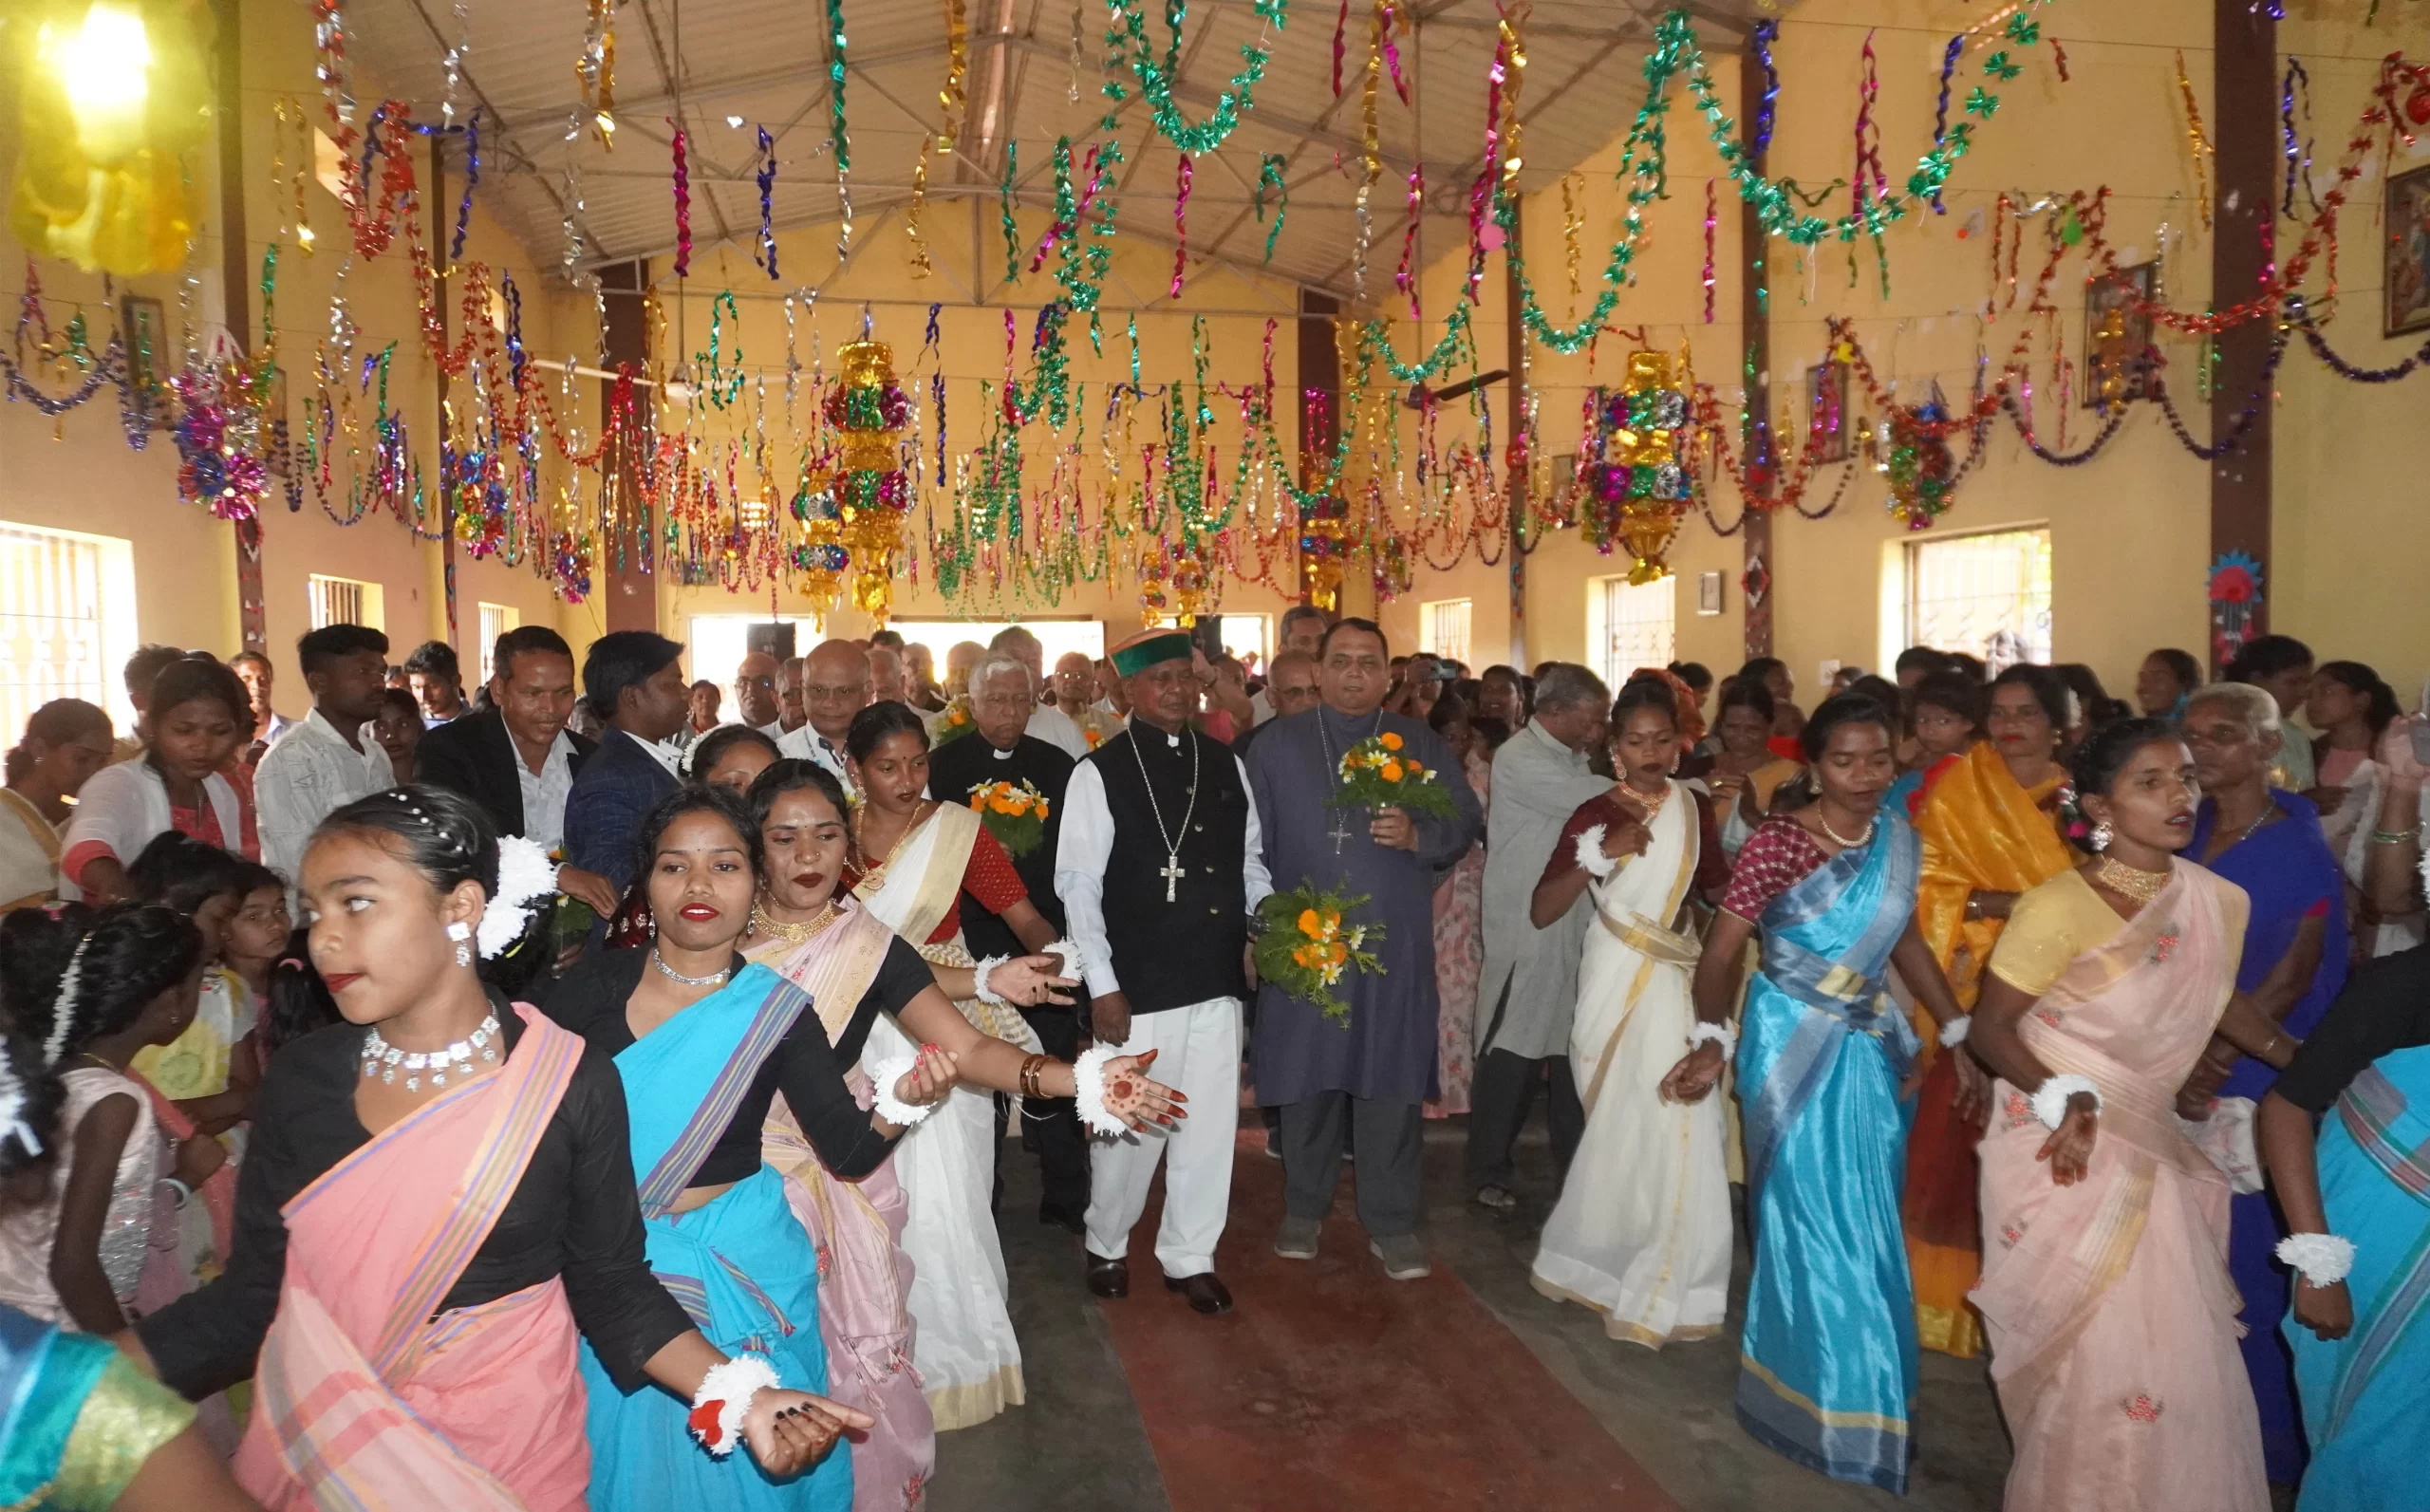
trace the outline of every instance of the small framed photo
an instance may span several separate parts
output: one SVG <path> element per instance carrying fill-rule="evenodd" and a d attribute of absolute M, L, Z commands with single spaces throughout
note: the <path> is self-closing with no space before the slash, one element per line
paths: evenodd
<path fill-rule="evenodd" d="M 2103 409 L 2112 400 L 2130 401 L 2150 397 L 2151 371 L 2145 357 L 2155 342 L 2151 315 L 2134 301 L 2150 301 L 2157 286 L 2157 262 L 2148 261 L 2118 269 L 2116 275 L 2091 284 L 2086 289 L 2085 351 L 2082 408 Z M 2112 373 L 2111 363 L 2122 364 L 2122 372 Z"/>
<path fill-rule="evenodd" d="M 163 383 L 173 365 L 174 355 L 166 349 L 168 340 L 163 303 L 158 298 L 128 294 L 120 301 L 120 331 L 124 345 L 127 375 L 131 383 L 149 392 Z"/>
<path fill-rule="evenodd" d="M 1806 368 L 1807 445 L 1816 463 L 1834 463 L 1845 460 L 1850 454 L 1849 395 L 1851 367 L 1845 363 L 1828 361 Z"/>
<path fill-rule="evenodd" d="M 2389 177 L 2387 183 L 2384 264 L 2385 312 L 2384 334 L 2392 337 L 2430 327 L 2430 165 Z"/>
<path fill-rule="evenodd" d="M 1723 612 L 1723 575 L 1718 569 L 1700 572 L 1697 582 L 1697 613 L 1701 616 L 1717 616 Z"/>

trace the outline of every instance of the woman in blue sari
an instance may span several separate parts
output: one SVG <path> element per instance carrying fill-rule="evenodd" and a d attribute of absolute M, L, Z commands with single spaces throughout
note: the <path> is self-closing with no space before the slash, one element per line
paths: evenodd
<path fill-rule="evenodd" d="M 1920 844 L 1905 818 L 1880 801 L 1896 776 L 1891 715 L 1869 698 L 1842 694 L 1816 709 L 1802 737 L 1821 798 L 1797 813 L 1770 817 L 1744 848 L 1694 980 L 1697 1021 L 1686 1055 L 1664 1081 L 1663 1096 L 1692 1102 L 1710 1093 L 1733 1047 L 1728 1020 L 1747 940 L 1761 934 L 1761 964 L 1748 991 L 1735 1068 L 1745 1124 L 1754 1256 L 1735 1408 L 1743 1428 L 1761 1443 L 1826 1475 L 1904 1493 L 1912 1449 L 1910 1417 L 1918 1372 L 1914 1297 L 1899 1214 L 1905 1121 L 1898 1101 L 1919 1048 L 1913 1028 L 1887 992 L 1893 962 L 1940 1027 L 1942 1044 L 1962 1042 L 1962 1020 L 1938 964 L 1914 925 Z M 1972 1109 L 1987 1095 L 1988 1081 L 1970 1056 L 1959 1056 L 1959 1099 Z"/>
<path fill-rule="evenodd" d="M 2323 834 L 2318 808 L 2301 794 L 2270 787 L 2267 777 L 2282 740 L 2275 700 L 2252 684 L 2229 683 L 2197 690 L 2187 700 L 2179 720 L 2204 794 L 2185 856 L 2245 889 L 2252 903 L 2235 986 L 2298 1041 L 2308 1036 L 2346 982 L 2350 961 L 2343 873 Z M 2279 1331 L 2290 1302 L 2290 1273 L 2272 1254 L 2287 1232 L 2268 1193 L 2252 1190 L 2233 1198 L 2229 1268 L 2242 1301 L 2242 1353 L 2260 1414 L 2266 1469 L 2271 1483 L 2292 1486 L 2304 1477 L 2307 1446 L 2297 1409 L 2292 1359 Z M 2213 1098 L 2256 1101 L 2269 1092 L 2280 1073 L 2216 1036 L 2179 1097 L 2179 1115 L 2199 1121 L 2214 1116 Z M 2248 1107 L 2225 1103 L 2216 1115 L 2231 1119 L 2251 1116 Z"/>
<path fill-rule="evenodd" d="M 626 1088 L 650 1267 L 707 1336 L 731 1354 L 763 1357 L 783 1387 L 822 1393 L 831 1384 L 817 1310 L 818 1257 L 789 1205 L 781 1177 L 761 1159 L 762 1129 L 778 1092 L 820 1159 L 845 1180 L 868 1174 L 890 1153 L 903 1129 L 954 1085 L 954 1057 L 929 1050 L 881 1087 L 880 1114 L 863 1111 L 847 1085 L 821 1018 L 838 1003 L 848 1015 L 869 994 L 897 1006 L 933 982 L 925 963 L 863 910 L 839 911 L 802 945 L 790 980 L 763 965 L 747 965 L 734 950 L 748 925 L 757 883 L 759 832 L 737 799 L 720 790 L 692 788 L 665 799 L 642 829 L 654 941 L 649 948 L 595 953 L 557 983 L 545 1009 L 562 1025 L 613 1055 Z M 603 1512 L 705 1505 L 842 1512 L 853 1502 L 850 1453 L 830 1453 L 804 1473 L 776 1480 L 754 1465 L 719 1465 L 691 1441 L 697 1416 L 664 1392 L 624 1390 L 586 1345 L 582 1356 L 592 1459 L 590 1506 Z M 810 1411 L 819 1428 L 869 1428 L 869 1416 L 823 1398 Z"/>
<path fill-rule="evenodd" d="M 2430 1455 L 2430 1330 L 2420 1326 L 2430 1291 L 2430 946 L 2419 946 L 2374 961 L 2358 972 L 2260 1105 L 2257 1141 L 2293 1237 L 2286 1246 L 2289 1260 L 2302 1275 L 2283 1334 L 2290 1349 L 2310 1453 L 2298 1512 L 2388 1512 L 2419 1504 L 2421 1466 Z"/>

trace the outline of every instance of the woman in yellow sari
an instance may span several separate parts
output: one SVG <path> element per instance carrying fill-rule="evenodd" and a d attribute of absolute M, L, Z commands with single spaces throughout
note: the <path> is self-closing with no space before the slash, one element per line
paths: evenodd
<path fill-rule="evenodd" d="M 1983 971 L 2017 896 L 2067 869 L 2074 860 L 2057 819 L 2066 784 L 2056 752 L 2071 722 L 2066 687 L 2050 668 L 2020 663 L 1994 680 L 1986 724 L 1990 737 L 1942 770 L 1929 787 L 1916 822 L 1923 843 L 1916 923 L 1937 958 L 1961 1008 L 1971 1012 L 1981 989 Z M 1981 1265 L 1974 1147 L 1983 1129 L 1960 1115 L 1955 1103 L 1956 1078 L 1927 1014 L 1916 1016 L 1927 1069 L 1910 1137 L 1901 1205 L 1922 1347 L 1963 1357 L 1982 1352 L 1980 1320 L 1966 1299 Z"/>

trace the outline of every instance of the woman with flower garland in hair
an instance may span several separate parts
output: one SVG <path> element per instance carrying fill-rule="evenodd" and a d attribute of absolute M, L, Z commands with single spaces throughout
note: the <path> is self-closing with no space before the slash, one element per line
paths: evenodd
<path fill-rule="evenodd" d="M 0 1506 L 49 1508 L 54 1512 L 256 1512 L 256 1504 L 231 1482 L 218 1455 L 194 1428 L 195 1408 L 143 1374 L 109 1340 L 73 1332 L 0 1302 Z M 0 1223 L 24 1204 L 45 1204 L 65 1141 L 60 1117 L 65 1097 L 59 1077 L 41 1063 L 41 1050 L 28 1038 L 0 1036 Z"/>
<path fill-rule="evenodd" d="M 930 1049 L 878 1081 L 875 1114 L 856 1103 L 825 1018 L 840 1029 L 864 1003 L 894 1012 L 934 988 L 926 961 L 864 909 L 841 916 L 788 955 L 790 979 L 736 953 L 753 917 L 762 857 L 759 829 L 740 801 L 720 789 L 690 785 L 665 799 L 642 825 L 638 864 L 655 927 L 647 948 L 592 954 L 552 987 L 549 1014 L 615 1061 L 626 1090 L 650 1264 L 716 1343 L 763 1353 L 780 1381 L 815 1391 L 829 1388 L 817 1250 L 789 1211 L 785 1180 L 762 1157 L 762 1130 L 777 1095 L 818 1162 L 845 1182 L 866 1177 L 891 1154 L 896 1140 L 955 1084 L 954 1056 Z M 802 1479 L 735 1481 L 687 1442 L 682 1407 L 657 1392 L 620 1384 L 585 1350 L 595 1509 L 652 1509 L 682 1504 L 844 1509 L 853 1502 L 852 1456 L 834 1454 Z"/>
<path fill-rule="evenodd" d="M 784 1178 L 787 1200 L 827 1265 L 819 1282 L 819 1315 L 828 1348 L 831 1395 L 871 1413 L 876 1425 L 852 1446 L 854 1504 L 864 1512 L 887 1512 L 916 1502 L 934 1470 L 935 1418 L 916 1368 L 915 1310 L 924 1331 L 957 1327 L 972 1309 L 959 1304 L 939 1312 L 917 1284 L 903 1238 L 912 1209 L 893 1158 L 856 1180 L 843 1180 L 821 1160 L 795 1112 L 780 1095 L 764 1129 L 763 1157 Z M 748 797 L 765 858 L 743 955 L 802 983 L 847 920 L 872 915 L 838 885 L 850 856 L 849 811 L 839 783 L 815 763 L 787 759 L 763 772 Z M 867 1050 L 878 1023 L 892 1011 L 904 1033 L 954 1053 L 963 1082 L 1029 1097 L 1078 1096 L 1083 1069 L 1032 1054 L 975 1030 L 955 1000 L 973 997 L 976 969 L 928 963 L 932 982 L 892 1010 L 875 988 L 854 999 L 830 992 L 813 1005 L 841 1062 L 860 1062 L 849 1078 L 857 1095 L 872 1097 L 880 1060 Z M 1100 1133 L 1180 1116 L 1182 1097 L 1142 1074 L 1154 1056 L 1119 1056 L 1102 1049 L 1083 1057 Z M 1029 957 L 993 966 L 989 988 L 1024 1006 L 1045 1001 L 1062 981 L 1055 957 Z M 1001 1277 L 1000 1263 L 970 1250 L 940 1260 L 925 1273 L 935 1289 Z M 910 951 L 898 942 L 890 960 Z"/>
<path fill-rule="evenodd" d="M 1917 1053 L 1915 1032 L 1887 991 L 1892 963 L 1942 1025 L 1961 1017 L 1914 921 L 1920 847 L 1903 817 L 1880 803 L 1896 773 L 1891 715 L 1871 700 L 1850 695 L 1825 700 L 1807 723 L 1803 744 L 1819 795 L 1809 806 L 1769 818 L 1742 850 L 1696 969 L 1691 1048 L 1660 1084 L 1662 1096 L 1692 1105 L 1711 1094 L 1737 1038 L 1729 1027 L 1747 945 L 1760 936 L 1761 964 L 1748 986 L 1735 1066 L 1744 1119 L 1753 1258 L 1735 1406 L 1740 1424 L 1762 1444 L 1832 1477 L 1904 1492 L 1918 1377 L 1913 1294 L 1897 1215 L 1902 1152 L 1898 1096 Z"/>
<path fill-rule="evenodd" d="M 1971 1009 L 1982 986 L 1983 971 L 2017 896 L 2068 868 L 2076 856 L 2062 834 L 2063 808 L 2069 795 L 2059 752 L 2077 715 L 2066 682 L 2051 668 L 2020 663 L 2002 671 L 1990 689 L 1984 738 L 1935 774 L 1916 809 L 1915 824 L 1923 847 L 1916 921 L 1962 1011 Z M 1901 1204 L 1921 1346 L 1965 1358 L 1982 1352 L 1980 1323 L 1964 1300 L 1979 1271 L 1981 1247 L 1972 1147 L 1981 1134 L 1982 1108 L 1957 1104 L 1959 1063 L 1941 1053 L 1938 1036 L 1916 1015 L 1927 1067 L 1910 1134 Z"/>
<path fill-rule="evenodd" d="M 2215 1032 L 2273 1067 L 2285 1067 L 2296 1044 L 2234 988 L 2249 904 L 2243 889 L 2177 854 L 2194 838 L 2198 796 L 2194 757 L 2170 723 L 2138 718 L 2103 726 L 2077 752 L 2072 772 L 2096 855 L 2019 896 L 1992 955 L 1967 1046 L 1994 1071 L 1993 1115 L 1980 1149 L 1985 1252 L 1981 1280 L 1970 1297 L 1985 1320 L 1994 1385 L 2016 1445 L 2005 1504 L 2017 1512 L 2228 1512 L 2270 1506 L 2254 1398 L 2236 1349 L 2237 1295 L 2227 1266 L 2230 1183 L 2179 1127 L 2176 1094 Z"/>
<path fill-rule="evenodd" d="M 151 1252 L 155 1238 L 171 1242 L 178 1210 L 226 1156 L 208 1135 L 188 1138 L 168 1151 L 142 1085 L 127 1073 L 138 1052 L 175 1040 L 194 1017 L 203 960 L 202 939 L 194 924 L 165 907 L 120 905 L 97 911 L 76 904 L 16 912 L 0 921 L 0 998 L 15 1029 L 39 1044 L 44 1067 L 62 1078 L 66 1097 L 55 1179 L 43 1200 L 16 1205 L 0 1221 L 0 1300 L 38 1317 L 99 1335 L 122 1330 L 140 1294 L 154 1293 L 150 1269 L 172 1259 Z"/>
<path fill-rule="evenodd" d="M 522 937 L 552 872 L 543 856 L 501 868 L 499 846 L 479 809 L 450 792 L 414 786 L 378 793 L 332 812 L 310 838 L 300 881 L 314 960 L 346 1020 L 287 1046 L 266 1074 L 239 1194 L 236 1241 L 225 1274 L 140 1324 L 130 1343 L 170 1386 L 195 1397 L 252 1372 L 256 1402 L 235 1465 L 241 1484 L 281 1512 L 341 1504 L 536 1512 L 587 1505 L 591 1477 L 576 1346 L 585 1337 L 623 1386 L 651 1382 L 688 1402 L 705 1452 L 729 1453 L 738 1438 L 772 1475 L 794 1476 L 818 1461 L 859 1413 L 777 1386 L 763 1358 L 730 1359 L 698 1332 L 645 1261 L 622 1086 L 612 1063 L 533 1010 L 492 994 L 475 969 L 476 948 L 497 955 Z M 729 1477 L 756 1477 L 760 1470 L 728 1463 Z"/>

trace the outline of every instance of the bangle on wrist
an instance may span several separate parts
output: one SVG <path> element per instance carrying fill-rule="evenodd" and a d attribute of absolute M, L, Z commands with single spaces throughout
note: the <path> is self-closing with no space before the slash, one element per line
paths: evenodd
<path fill-rule="evenodd" d="M 1692 1054 L 1705 1043 L 1713 1043 L 1719 1046 L 1724 1062 L 1733 1058 L 1736 1040 L 1734 1033 L 1725 1024 L 1698 1021 L 1692 1026 L 1687 1036 Z"/>
<path fill-rule="evenodd" d="M 180 1210 L 186 1207 L 194 1195 L 192 1187 L 179 1178 L 169 1176 L 157 1179 L 156 1185 L 169 1187 L 174 1195 L 176 1207 Z"/>
<path fill-rule="evenodd" d="M 973 994 L 978 999 L 993 1006 L 1006 1006 L 1007 999 L 989 985 L 989 979 L 993 970 L 1006 963 L 1010 958 L 1003 956 L 992 956 L 977 962 L 974 972 Z"/>
<path fill-rule="evenodd" d="M 902 1100 L 895 1090 L 902 1078 L 915 1071 L 919 1062 L 916 1055 L 899 1055 L 880 1062 L 870 1069 L 872 1084 L 872 1111 L 888 1122 L 907 1129 L 920 1123 L 933 1111 L 935 1105 L 914 1105 Z"/>
<path fill-rule="evenodd" d="M 1025 1098 L 1039 1098 L 1043 1096 L 1040 1081 L 1042 1071 L 1050 1062 L 1050 1056 L 1034 1053 L 1025 1056 L 1019 1073 L 1017 1085 L 1020 1095 Z"/>
<path fill-rule="evenodd" d="M 2375 846 L 2403 845 L 2417 842 L 2419 837 L 2417 832 L 2402 831 L 2395 831 L 2374 828 L 2369 836 L 2368 843 Z"/>
<path fill-rule="evenodd" d="M 729 1455 L 741 1435 L 742 1427 L 753 1400 L 760 1391 L 777 1388 L 778 1375 L 765 1355 L 745 1352 L 707 1371 L 694 1395 L 686 1424 L 695 1438 L 716 1458 Z"/>
<path fill-rule="evenodd" d="M 2031 1097 L 2031 1111 L 2046 1128 L 2055 1130 L 2061 1127 L 2066 1117 L 2070 1099 L 2078 1093 L 2091 1096 L 2097 1116 L 2103 1104 L 2097 1086 L 2088 1077 L 2073 1073 L 2058 1073 L 2047 1077 Z"/>
<path fill-rule="evenodd" d="M 2275 1248 L 2275 1257 L 2301 1275 L 2306 1282 L 2318 1288 L 2342 1282 L 2349 1273 L 2356 1250 L 2351 1241 L 2337 1235 L 2315 1233 L 2297 1233 L 2281 1240 Z"/>

